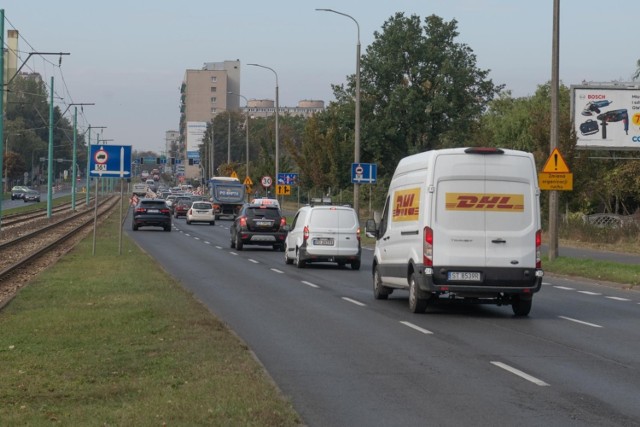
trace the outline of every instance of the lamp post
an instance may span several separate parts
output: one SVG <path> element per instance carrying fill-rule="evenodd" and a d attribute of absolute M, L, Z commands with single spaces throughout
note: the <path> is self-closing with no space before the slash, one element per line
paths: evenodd
<path fill-rule="evenodd" d="M 77 146 L 77 106 L 92 105 L 96 105 L 93 103 L 72 103 L 68 105 L 68 108 L 74 105 L 74 113 L 73 136 L 73 146 L 72 173 L 72 203 L 71 208 L 74 212 L 76 209 L 76 191 L 77 169 L 77 164 L 76 166 L 77 158 L 76 148 Z"/>
<path fill-rule="evenodd" d="M 246 177 L 249 177 L 249 118 L 248 105 L 248 101 L 246 97 L 240 94 L 237 94 L 232 92 L 228 92 L 229 94 L 233 94 L 244 99 L 246 104 L 247 111 L 245 117 L 246 123 L 245 127 L 246 131 L 246 169 L 245 173 Z"/>
<path fill-rule="evenodd" d="M 350 15 L 331 9 L 321 8 L 315 10 L 318 11 L 330 12 L 344 16 L 352 20 L 356 24 L 357 28 L 356 66 L 356 78 L 355 101 L 355 105 L 354 154 L 354 163 L 360 163 L 360 55 L 361 48 L 360 37 L 360 29 L 358 21 Z M 354 183 L 354 209 L 359 217 L 359 183 Z"/>
<path fill-rule="evenodd" d="M 247 65 L 259 67 L 267 69 L 273 72 L 275 76 L 276 81 L 275 94 L 275 109 L 276 107 L 275 116 L 275 175 L 274 179 L 277 185 L 277 181 L 279 172 L 279 126 L 278 122 L 279 112 L 279 95 L 278 76 L 275 70 L 269 67 L 258 64 L 252 63 Z"/>

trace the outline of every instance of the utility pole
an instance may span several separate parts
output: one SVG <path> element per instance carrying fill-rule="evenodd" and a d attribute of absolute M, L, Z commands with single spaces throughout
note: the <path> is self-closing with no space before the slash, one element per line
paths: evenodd
<path fill-rule="evenodd" d="M 551 96 L 550 144 L 550 155 L 558 147 L 559 133 L 559 28 L 560 0 L 553 0 L 553 25 L 552 48 L 552 71 L 550 92 Z M 559 197 L 558 191 L 552 189 L 549 196 L 549 233 L 548 256 L 550 261 L 556 260 L 558 254 L 558 219 Z"/>
<path fill-rule="evenodd" d="M 77 146 L 77 106 L 92 105 L 96 105 L 93 103 L 71 103 L 68 107 L 74 106 L 74 114 L 73 137 L 72 170 L 72 204 L 71 208 L 74 212 L 76 209 L 76 193 L 77 161 L 77 152 L 76 154 Z M 89 172 L 87 168 L 87 174 Z"/>
<path fill-rule="evenodd" d="M 4 83 L 5 79 L 4 72 L 4 23 L 4 9 L 0 9 L 0 45 L 1 49 L 0 56 L 0 85 L 2 88 L 2 92 L 0 95 L 0 177 L 3 177 L 3 167 L 4 157 L 2 154 L 4 150 L 4 94 L 5 88 Z M 0 197 L 0 229 L 1 231 L 2 211 L 2 203 L 3 197 Z"/>
<path fill-rule="evenodd" d="M 47 218 L 51 218 L 52 214 L 52 195 L 53 163 L 53 139 L 54 117 L 54 103 L 53 105 L 54 97 L 53 99 L 54 91 L 54 77 L 51 75 L 50 95 L 49 116 L 49 134 L 48 157 L 48 167 L 47 200 Z"/>

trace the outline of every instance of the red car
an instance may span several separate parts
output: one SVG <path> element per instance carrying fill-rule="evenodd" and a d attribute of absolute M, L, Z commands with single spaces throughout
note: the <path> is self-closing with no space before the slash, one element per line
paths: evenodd
<path fill-rule="evenodd" d="M 184 201 L 180 200 L 173 206 L 174 216 L 176 218 L 180 218 L 178 217 L 182 216 L 186 217 L 188 211 L 191 206 L 192 201 Z"/>

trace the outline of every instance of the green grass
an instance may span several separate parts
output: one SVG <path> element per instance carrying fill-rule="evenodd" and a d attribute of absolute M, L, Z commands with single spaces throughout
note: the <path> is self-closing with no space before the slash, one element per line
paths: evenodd
<path fill-rule="evenodd" d="M 0 418 L 2 425 L 26 425 L 33 426 L 57 424 L 90 426 L 121 425 L 141 426 L 182 425 L 292 426 L 302 423 L 290 404 L 282 397 L 252 355 L 249 349 L 218 320 L 127 238 L 123 238 L 123 255 L 118 255 L 117 227 L 114 216 L 98 230 L 96 256 L 92 256 L 92 237 L 88 238 L 50 269 L 39 276 L 0 312 L 0 358 L 2 365 L 0 372 Z"/>
<path fill-rule="evenodd" d="M 640 285 L 640 265 L 617 263 L 612 262 L 588 259 L 578 259 L 559 256 L 552 262 L 545 256 L 542 263 L 544 272 L 570 276 L 576 276 L 601 281 L 611 282 L 628 285 L 630 287 L 634 287 Z"/>

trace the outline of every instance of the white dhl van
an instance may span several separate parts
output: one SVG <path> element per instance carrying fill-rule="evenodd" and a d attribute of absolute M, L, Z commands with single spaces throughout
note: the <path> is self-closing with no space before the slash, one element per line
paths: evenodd
<path fill-rule="evenodd" d="M 538 180 L 532 154 L 520 151 L 494 148 L 456 148 L 430 151 L 406 157 L 400 161 L 391 181 L 380 224 L 367 220 L 367 235 L 377 238 L 372 269 L 374 298 L 385 299 L 397 288 L 409 290 L 409 307 L 412 312 L 424 312 L 430 302 L 440 297 L 461 298 L 468 302 L 511 305 L 515 316 L 526 316 L 530 312 L 533 294 L 540 290 L 543 273 L 540 260 L 541 228 Z"/>

